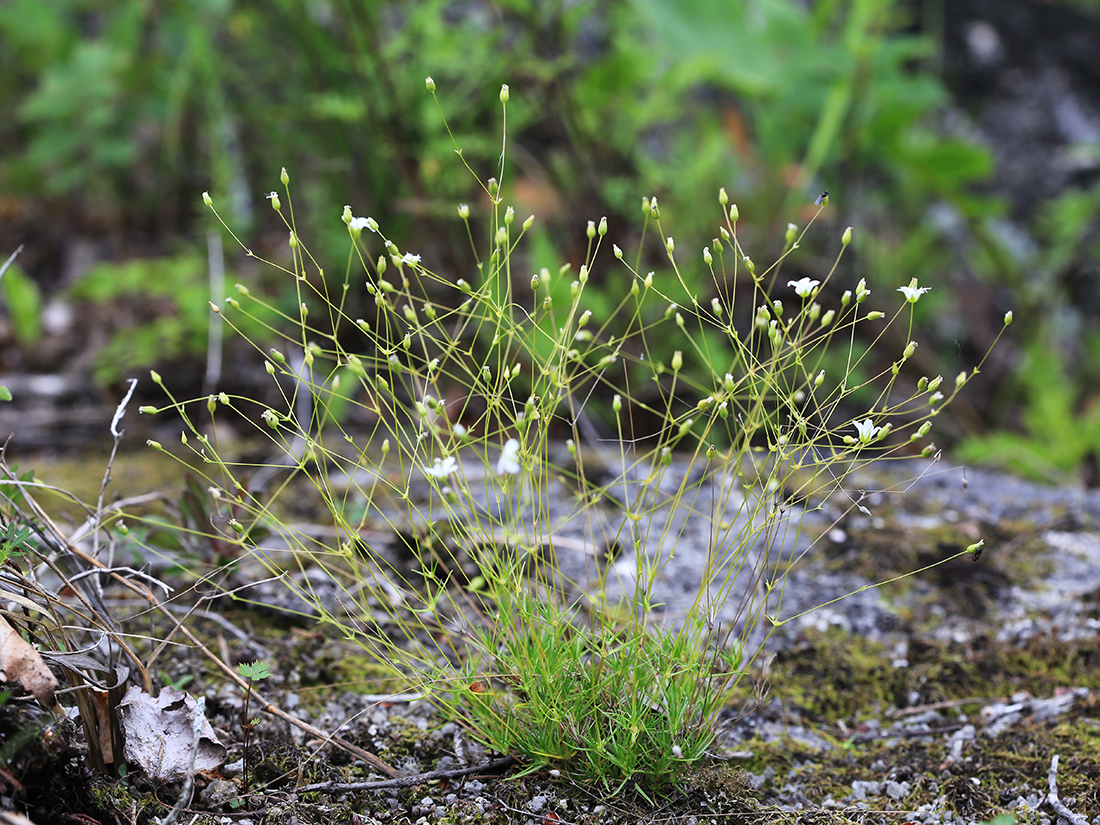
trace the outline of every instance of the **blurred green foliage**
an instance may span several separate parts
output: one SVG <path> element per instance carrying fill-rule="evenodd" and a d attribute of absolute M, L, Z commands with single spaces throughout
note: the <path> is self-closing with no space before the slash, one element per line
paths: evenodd
<path fill-rule="evenodd" d="M 1040 343 L 1046 334 L 1020 310 L 1052 311 L 1072 300 L 1061 288 L 1067 270 L 1092 251 L 1099 196 L 1075 191 L 1045 210 L 1035 232 L 1049 243 L 1040 278 L 1031 277 L 1036 262 L 1007 247 L 998 228 L 1003 206 L 974 188 L 993 168 L 988 151 L 951 133 L 942 115 L 949 98 L 937 74 L 937 42 L 915 24 L 923 4 L 886 0 L 759 0 L 734 4 L 717 0 L 418 0 L 115 0 L 10 0 L 0 6 L 0 105 L 13 115 L 0 124 L 0 189 L 53 236 L 106 238 L 108 247 L 173 257 L 196 245 L 209 224 L 198 195 L 208 189 L 229 223 L 262 255 L 285 255 L 285 234 L 262 200 L 284 165 L 295 178 L 295 221 L 321 262 L 346 245 L 341 206 L 375 217 L 400 248 L 421 252 L 436 270 L 472 280 L 468 240 L 453 207 L 469 201 L 475 224 L 488 214 L 483 194 L 449 157 L 453 146 L 423 82 L 431 74 L 463 158 L 484 178 L 496 170 L 501 147 L 498 90 L 505 81 L 512 89 L 507 128 L 513 173 L 502 184 L 506 201 L 539 218 L 531 234 L 530 273 L 583 260 L 585 221 L 607 214 L 625 249 L 638 237 L 640 196 L 657 195 L 683 249 L 699 249 L 716 233 L 712 202 L 722 185 L 741 208 L 744 244 L 762 261 L 779 253 L 787 221 L 806 222 L 816 193 L 828 188 L 831 204 L 806 241 L 795 278 L 825 266 L 845 225 L 857 226 L 856 254 L 840 281 L 868 277 L 879 297 L 914 278 L 935 289 L 917 309 L 917 323 L 931 331 L 921 350 L 924 372 L 951 374 L 988 345 L 975 321 L 974 284 L 996 319 L 1021 296 L 1016 333 Z M 198 352 L 208 296 L 201 280 L 190 276 L 180 282 L 158 331 L 148 319 L 114 339 L 100 361 L 97 379 L 110 382 L 148 358 Z M 1025 380 L 979 411 L 1003 422 L 1014 400 L 1039 403 Z M 700 259 L 681 266 L 686 285 L 704 302 L 714 290 Z M 1065 363 L 1071 383 L 1095 372 L 1100 361 L 1087 351 Z M 639 261 L 641 269 L 667 270 L 662 244 L 652 237 L 652 261 Z M 621 299 L 625 284 L 612 278 L 602 284 L 607 307 Z M 961 255 L 975 272 L 972 279 L 955 278 Z M 1007 366 L 991 382 L 1015 381 Z M 351 293 L 348 314 L 366 297 Z"/>
<path fill-rule="evenodd" d="M 36 283 L 26 275 L 18 265 L 12 265 L 4 273 L 0 281 L 0 305 L 8 312 L 16 344 L 25 349 L 35 346 L 40 340 L 43 332 L 41 317 L 42 304 L 40 291 Z"/>
<path fill-rule="evenodd" d="M 187 358 L 202 360 L 208 345 L 211 313 L 205 260 L 192 254 L 168 258 L 136 259 L 123 263 L 103 262 L 95 265 L 67 292 L 71 299 L 95 305 L 103 316 L 111 318 L 108 340 L 96 354 L 92 374 L 99 384 L 108 385 L 121 379 L 128 371 Z M 259 335 L 263 332 L 261 321 L 248 326 L 248 334 Z"/>

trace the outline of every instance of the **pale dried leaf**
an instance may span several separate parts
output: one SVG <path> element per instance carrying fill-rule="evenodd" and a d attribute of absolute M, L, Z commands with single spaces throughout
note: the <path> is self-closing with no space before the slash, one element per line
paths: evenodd
<path fill-rule="evenodd" d="M 16 681 L 26 690 L 35 696 L 42 705 L 51 709 L 56 705 L 55 692 L 60 685 L 36 649 L 20 636 L 21 635 L 0 615 L 0 668 L 4 681 Z"/>
<path fill-rule="evenodd" d="M 197 743 L 193 733 L 197 710 L 196 700 L 191 696 L 174 688 L 165 687 L 156 699 L 135 686 L 131 686 L 119 706 L 121 712 L 125 743 L 125 755 L 128 762 L 138 765 L 152 779 L 164 782 L 182 781 L 190 770 L 197 772 L 215 769 L 225 761 L 226 749 L 220 744 L 208 720 L 202 719 Z"/>

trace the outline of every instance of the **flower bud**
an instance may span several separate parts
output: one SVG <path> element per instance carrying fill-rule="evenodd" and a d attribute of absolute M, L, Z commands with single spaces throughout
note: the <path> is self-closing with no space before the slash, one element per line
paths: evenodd
<path fill-rule="evenodd" d="M 667 251 L 670 255 L 674 253 L 675 245 L 674 240 L 671 236 L 666 238 L 665 245 Z"/>
<path fill-rule="evenodd" d="M 703 247 L 703 259 L 706 265 L 711 266 L 713 262 L 713 258 L 709 247 Z"/>
<path fill-rule="evenodd" d="M 723 309 L 721 303 L 717 297 L 714 297 L 711 302 L 711 306 L 713 314 L 718 318 L 721 319 L 723 314 Z"/>
<path fill-rule="evenodd" d="M 739 211 L 736 203 L 730 207 L 729 214 L 730 220 L 734 223 L 736 223 L 739 217 Z"/>
<path fill-rule="evenodd" d="M 880 319 L 884 317 L 885 313 L 881 311 L 872 311 L 867 314 L 866 319 L 871 321 Z"/>
<path fill-rule="evenodd" d="M 499 96 L 501 103 L 506 104 L 509 99 L 509 86 L 506 84 L 502 84 Z"/>
<path fill-rule="evenodd" d="M 679 372 L 683 364 L 683 360 L 682 351 L 676 350 L 671 360 L 671 367 L 674 373 Z"/>
<path fill-rule="evenodd" d="M 513 206 L 508 206 L 505 212 L 504 221 L 507 226 L 509 226 L 514 222 L 515 216 L 515 212 Z"/>
<path fill-rule="evenodd" d="M 1010 309 L 1010 311 L 1006 312 L 1004 316 L 1004 325 L 1007 326 L 1012 324 L 1013 318 L 1013 313 Z"/>
<path fill-rule="evenodd" d="M 903 352 L 903 360 L 906 360 L 912 357 L 918 345 L 916 341 L 910 341 Z"/>
<path fill-rule="evenodd" d="M 530 282 L 530 287 L 532 291 L 536 291 L 540 287 L 541 283 L 540 277 L 538 273 L 532 275 Z"/>
<path fill-rule="evenodd" d="M 465 203 L 458 204 L 457 210 L 459 217 L 464 220 L 468 218 L 470 213 L 469 205 Z"/>
<path fill-rule="evenodd" d="M 621 412 L 622 406 L 622 400 L 620 394 L 615 394 L 612 401 L 613 410 L 616 414 Z"/>
<path fill-rule="evenodd" d="M 835 310 L 829 308 L 822 317 L 821 324 L 823 328 L 831 325 L 835 317 Z"/>
<path fill-rule="evenodd" d="M 202 194 L 202 199 L 204 204 L 208 207 L 212 207 L 213 203 L 212 199 L 208 192 L 204 191 Z"/>
<path fill-rule="evenodd" d="M 724 207 L 728 205 L 728 196 L 726 190 L 722 187 L 719 192 L 719 203 Z"/>
<path fill-rule="evenodd" d="M 927 386 L 927 390 L 931 392 L 935 392 L 941 384 L 943 379 L 942 376 L 938 376 L 928 382 Z"/>
<path fill-rule="evenodd" d="M 955 383 L 956 388 L 961 387 L 966 381 L 968 377 L 966 371 L 962 371 L 956 376 Z"/>
<path fill-rule="evenodd" d="M 531 215 L 523 222 L 522 227 L 523 231 L 528 231 L 533 225 L 535 219 L 535 215 Z"/>
<path fill-rule="evenodd" d="M 789 223 L 785 235 L 785 242 L 788 246 L 794 243 L 797 233 L 798 226 L 793 223 Z"/>
<path fill-rule="evenodd" d="M 162 445 L 158 442 L 153 440 L 147 440 L 147 446 L 159 451 L 163 451 L 164 449 Z"/>
<path fill-rule="evenodd" d="M 849 245 L 852 239 L 852 227 L 847 227 L 842 236 L 842 244 L 845 248 Z"/>
<path fill-rule="evenodd" d="M 289 184 L 290 180 L 288 173 L 285 167 L 281 167 L 280 180 L 282 185 L 286 186 Z"/>
<path fill-rule="evenodd" d="M 613 244 L 613 253 L 616 259 L 621 260 L 623 259 L 623 253 L 621 249 L 617 244 Z"/>
<path fill-rule="evenodd" d="M 432 77 L 429 76 L 425 78 L 425 85 L 428 92 L 434 93 L 436 89 L 436 84 Z"/>
<path fill-rule="evenodd" d="M 162 378 L 158 372 L 150 370 L 150 376 L 154 383 L 159 385 L 163 385 Z"/>
<path fill-rule="evenodd" d="M 486 184 L 488 192 L 492 197 L 496 197 L 499 190 L 499 181 L 494 177 L 488 179 Z"/>
<path fill-rule="evenodd" d="M 821 387 L 825 378 L 825 371 L 821 370 L 815 378 L 814 381 L 814 385 L 815 389 Z"/>

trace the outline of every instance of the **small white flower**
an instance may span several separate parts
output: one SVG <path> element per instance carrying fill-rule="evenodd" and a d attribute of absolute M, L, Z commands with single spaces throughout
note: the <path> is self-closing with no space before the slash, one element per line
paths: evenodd
<path fill-rule="evenodd" d="M 360 231 L 365 228 L 376 233 L 378 226 L 376 221 L 370 217 L 355 217 L 350 221 L 349 226 L 353 231 Z"/>
<path fill-rule="evenodd" d="M 497 466 L 497 473 L 502 475 L 507 474 L 516 474 L 520 472 L 521 466 L 518 459 L 519 445 L 519 441 L 513 438 L 508 440 L 504 446 L 499 460 Z"/>
<path fill-rule="evenodd" d="M 457 468 L 457 460 L 452 456 L 448 456 L 443 459 L 435 458 L 431 467 L 426 466 L 422 469 L 426 475 L 437 480 L 446 480 Z"/>
<path fill-rule="evenodd" d="M 925 287 L 917 288 L 915 279 L 910 286 L 899 287 L 897 291 L 902 292 L 908 303 L 914 303 L 925 293 L 930 291 L 930 287 Z"/>
<path fill-rule="evenodd" d="M 456 423 L 453 428 L 453 432 L 456 438 L 463 438 L 467 433 L 467 428 L 460 423 Z"/>
<path fill-rule="evenodd" d="M 798 296 L 804 298 L 811 297 L 814 291 L 819 286 L 820 281 L 804 277 L 796 281 L 790 280 L 787 285 L 794 288 Z"/>
<path fill-rule="evenodd" d="M 863 421 L 854 421 L 853 424 L 856 428 L 858 433 L 858 440 L 862 443 L 868 443 L 873 440 L 882 428 L 874 426 L 872 420 L 868 418 Z"/>
<path fill-rule="evenodd" d="M 420 254 L 405 253 L 400 260 L 404 264 L 416 264 L 420 262 L 421 258 Z"/>
<path fill-rule="evenodd" d="M 671 749 L 674 758 L 678 759 L 682 759 L 683 755 L 681 747 L 678 745 L 673 745 Z"/>

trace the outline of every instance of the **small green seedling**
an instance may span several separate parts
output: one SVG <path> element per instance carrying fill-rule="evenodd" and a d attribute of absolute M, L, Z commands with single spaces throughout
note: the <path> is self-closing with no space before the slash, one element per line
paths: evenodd
<path fill-rule="evenodd" d="M 243 742 L 243 760 L 242 783 L 243 792 L 248 793 L 249 777 L 249 748 L 251 731 L 260 721 L 258 717 L 253 719 L 249 719 L 249 708 L 254 683 L 267 679 L 270 675 L 270 664 L 261 662 L 239 663 L 238 672 L 243 678 L 248 679 L 248 688 L 246 692 L 241 718 L 241 724 L 244 735 Z"/>

